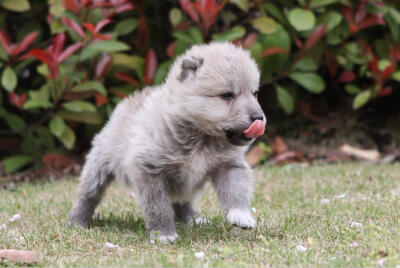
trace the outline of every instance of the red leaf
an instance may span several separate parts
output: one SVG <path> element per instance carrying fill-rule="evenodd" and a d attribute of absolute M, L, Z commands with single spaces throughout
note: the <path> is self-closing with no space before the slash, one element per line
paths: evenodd
<path fill-rule="evenodd" d="M 78 23 L 73 20 L 70 19 L 66 17 L 62 17 L 61 19 L 64 24 L 72 30 L 76 32 L 77 34 L 83 38 L 85 37 L 85 36 L 84 32 L 82 28 Z"/>
<path fill-rule="evenodd" d="M 80 6 L 77 1 L 78 0 L 63 0 L 65 8 L 70 10 L 76 13 L 79 13 L 80 7 Z"/>
<path fill-rule="evenodd" d="M 18 46 L 14 51 L 14 55 L 16 55 L 23 51 L 31 45 L 34 41 L 39 33 L 40 32 L 33 32 L 29 34 L 28 34 Z"/>
<path fill-rule="evenodd" d="M 261 57 L 263 58 L 271 55 L 280 54 L 288 54 L 290 53 L 286 50 L 280 47 L 273 47 L 269 48 L 265 50 L 261 53 Z"/>
<path fill-rule="evenodd" d="M 24 93 L 20 96 L 14 92 L 10 92 L 12 93 L 9 93 L 9 99 L 12 104 L 20 109 L 21 109 L 27 98 L 27 94 L 25 93 Z"/>
<path fill-rule="evenodd" d="M 201 22 L 200 21 L 197 13 L 196 12 L 192 2 L 189 0 L 179 0 L 179 2 L 183 10 L 188 14 L 191 19 L 197 23 Z"/>
<path fill-rule="evenodd" d="M 38 49 L 33 49 L 21 57 L 20 56 L 21 61 L 22 59 L 35 58 L 48 65 L 49 66 L 51 65 L 52 61 L 48 55 L 44 50 Z"/>
<path fill-rule="evenodd" d="M 301 50 L 303 50 L 303 44 L 301 40 L 296 36 L 295 35 L 294 39 L 296 46 Z"/>
<path fill-rule="evenodd" d="M 127 73 L 123 72 L 117 72 L 113 75 L 115 75 L 115 77 L 125 82 L 129 83 L 138 87 L 140 86 L 140 83 L 133 77 Z"/>
<path fill-rule="evenodd" d="M 115 93 L 113 94 L 121 99 L 125 98 L 127 95 L 127 94 L 117 90 L 116 90 L 112 92 Z"/>
<path fill-rule="evenodd" d="M 137 37 L 135 41 L 136 46 L 140 48 L 143 48 L 146 44 L 148 39 L 149 33 L 149 28 L 146 21 L 145 16 L 141 15 L 143 16 L 140 16 L 139 21 L 137 33 Z"/>
<path fill-rule="evenodd" d="M 370 15 L 363 21 L 358 25 L 358 27 L 360 30 L 366 28 L 368 28 L 375 25 L 381 25 L 385 24 L 385 21 L 381 18 L 377 16 L 373 15 Z"/>
<path fill-rule="evenodd" d="M 349 83 L 355 80 L 356 78 L 356 74 L 354 72 L 350 71 L 344 71 L 344 73 L 343 71 L 339 77 L 339 82 L 342 83 Z"/>
<path fill-rule="evenodd" d="M 393 90 L 392 87 L 388 86 L 384 88 L 379 91 L 377 95 L 381 97 L 386 96 L 392 95 L 391 94 Z"/>
<path fill-rule="evenodd" d="M 89 23 L 84 23 L 83 26 L 85 28 L 93 35 L 94 35 L 96 34 L 95 27 L 93 24 Z"/>
<path fill-rule="evenodd" d="M 167 55 L 172 58 L 174 55 L 174 53 L 176 45 L 177 42 L 175 41 L 171 43 L 167 48 Z"/>
<path fill-rule="evenodd" d="M 367 13 L 365 9 L 365 4 L 361 4 L 363 5 L 360 5 L 356 13 L 355 18 L 355 23 L 358 24 L 364 20 L 367 15 Z"/>
<path fill-rule="evenodd" d="M 196 4 L 192 4 L 193 6 L 198 12 L 201 15 L 203 24 L 203 28 L 206 32 L 209 27 L 215 23 L 215 19 L 218 12 L 222 9 L 225 4 L 225 2 L 223 2 L 219 5 L 218 6 L 216 0 L 196 0 Z"/>
<path fill-rule="evenodd" d="M 11 45 L 10 42 L 8 35 L 2 30 L 0 30 L 0 41 L 3 47 L 7 53 L 8 54 L 10 54 L 11 51 L 10 46 Z"/>
<path fill-rule="evenodd" d="M 42 161 L 45 167 L 49 170 L 54 170 L 59 172 L 63 171 L 67 168 L 75 164 L 74 160 L 66 156 L 59 154 L 47 154 L 42 157 Z"/>
<path fill-rule="evenodd" d="M 371 64 L 371 69 L 374 75 L 377 76 L 378 74 L 378 58 L 375 56 L 373 56 Z"/>
<path fill-rule="evenodd" d="M 102 57 L 98 63 L 97 63 L 95 72 L 96 76 L 96 78 L 100 79 L 104 78 L 107 72 L 110 68 L 112 66 L 113 60 L 113 59 L 109 54 L 105 53 L 104 53 Z"/>
<path fill-rule="evenodd" d="M 157 61 L 157 57 L 153 49 L 150 49 L 146 54 L 145 60 L 144 73 L 144 80 L 145 80 L 147 84 L 151 84 L 153 82 L 150 82 L 154 76 L 155 73 L 157 68 L 158 63 Z"/>
<path fill-rule="evenodd" d="M 60 55 L 64 48 L 65 40 L 66 38 L 65 33 L 61 33 L 56 35 L 53 40 L 52 51 L 48 53 L 52 56 L 55 58 L 56 61 L 56 56 L 57 58 L 59 54 Z"/>
<path fill-rule="evenodd" d="M 243 43 L 243 47 L 245 48 L 249 48 L 256 42 L 258 37 L 256 33 L 251 33 L 249 34 L 248 34 Z"/>
<path fill-rule="evenodd" d="M 307 39 L 305 46 L 305 49 L 308 50 L 314 46 L 323 36 L 325 33 L 327 28 L 327 24 L 322 24 L 314 29 L 314 30 L 309 36 Z"/>
<path fill-rule="evenodd" d="M 330 63 L 328 66 L 328 70 L 332 79 L 336 76 L 338 68 L 338 65 L 335 63 Z"/>
<path fill-rule="evenodd" d="M 381 79 L 384 80 L 388 78 L 394 71 L 395 73 L 395 66 L 394 68 L 393 64 L 392 64 L 388 66 L 382 71 L 381 75 Z"/>
<path fill-rule="evenodd" d="M 133 10 L 133 5 L 129 3 L 126 3 L 126 4 L 116 7 L 114 11 L 116 11 L 114 12 L 118 14 L 121 13 L 126 12 L 132 10 Z"/>
<path fill-rule="evenodd" d="M 63 62 L 66 58 L 81 48 L 84 44 L 82 43 L 78 43 L 71 45 L 64 50 L 58 57 L 57 59 L 58 63 L 59 63 Z"/>
<path fill-rule="evenodd" d="M 97 23 L 95 28 L 95 32 L 97 33 L 105 26 L 110 23 L 111 23 L 111 20 L 110 19 L 106 19 L 104 20 L 103 20 Z"/>
<path fill-rule="evenodd" d="M 102 34 L 104 35 L 98 34 L 94 34 L 94 36 L 92 36 L 96 39 L 103 40 L 109 40 L 113 39 L 113 35 L 109 34 Z"/>
<path fill-rule="evenodd" d="M 102 106 L 108 102 L 108 98 L 107 97 L 100 94 L 99 93 L 95 93 L 95 96 L 96 104 L 99 108 L 100 107 Z"/>

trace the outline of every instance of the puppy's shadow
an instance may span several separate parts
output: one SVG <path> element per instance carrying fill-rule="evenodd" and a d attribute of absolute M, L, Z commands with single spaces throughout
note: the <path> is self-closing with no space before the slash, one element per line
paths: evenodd
<path fill-rule="evenodd" d="M 120 231 L 125 231 L 144 232 L 146 231 L 145 224 L 143 219 L 137 216 L 125 214 L 121 215 L 116 215 L 112 214 L 105 215 L 99 219 L 92 219 L 91 228 L 98 228 L 117 229 Z"/>

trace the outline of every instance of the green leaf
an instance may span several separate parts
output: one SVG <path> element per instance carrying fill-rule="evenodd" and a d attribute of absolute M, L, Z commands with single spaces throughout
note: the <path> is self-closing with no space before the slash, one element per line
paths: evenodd
<path fill-rule="evenodd" d="M 218 34 L 214 34 L 212 35 L 212 39 L 215 41 L 231 41 L 236 40 L 243 37 L 246 33 L 246 31 L 244 27 L 240 26 L 235 26 L 235 27 L 223 33 Z"/>
<path fill-rule="evenodd" d="M 352 95 L 353 95 L 357 94 L 361 92 L 361 89 L 357 86 L 353 84 L 347 84 L 345 87 L 346 92 Z"/>
<path fill-rule="evenodd" d="M 307 73 L 295 72 L 290 74 L 289 73 L 289 77 L 309 91 L 313 93 L 318 94 L 325 90 L 325 84 L 322 78 L 318 75 L 314 73 Z"/>
<path fill-rule="evenodd" d="M 15 155 L 17 156 L 13 156 L 5 158 L 2 161 L 4 168 L 6 174 L 9 174 L 15 171 L 16 171 L 30 163 L 34 159 L 30 156 L 22 155 Z"/>
<path fill-rule="evenodd" d="M 166 61 L 159 65 L 155 74 L 154 79 L 154 84 L 159 84 L 163 82 L 168 73 L 168 71 L 170 67 L 173 62 L 171 61 Z"/>
<path fill-rule="evenodd" d="M 189 30 L 189 35 L 191 36 L 192 40 L 192 41 L 194 44 L 198 44 L 203 42 L 203 36 L 199 28 L 195 27 L 191 27 Z"/>
<path fill-rule="evenodd" d="M 239 7 L 239 8 L 245 12 L 247 12 L 249 8 L 248 0 L 229 0 L 230 3 L 234 4 Z"/>
<path fill-rule="evenodd" d="M 28 93 L 29 97 L 32 99 L 49 100 L 50 95 L 48 86 L 47 85 L 43 85 L 39 90 L 30 90 Z"/>
<path fill-rule="evenodd" d="M 52 107 L 52 102 L 51 104 L 48 100 L 38 99 L 30 99 L 24 103 L 23 107 L 25 110 L 39 108 L 48 108 Z"/>
<path fill-rule="evenodd" d="M 312 58 L 306 57 L 304 58 L 298 62 L 297 62 L 293 68 L 294 70 L 309 71 L 315 71 L 317 70 L 317 66 Z"/>
<path fill-rule="evenodd" d="M 134 18 L 130 18 L 121 21 L 117 23 L 114 29 L 115 32 L 120 36 L 126 35 L 130 33 L 136 29 L 138 25 L 138 19 Z"/>
<path fill-rule="evenodd" d="M 313 0 L 311 3 L 311 8 L 317 8 L 321 7 L 335 3 L 339 2 L 339 0 Z"/>
<path fill-rule="evenodd" d="M 8 113 L 3 117 L 7 124 L 12 130 L 17 131 L 22 131 L 26 129 L 27 127 L 23 119 L 20 117 L 11 113 Z"/>
<path fill-rule="evenodd" d="M 169 13 L 169 19 L 172 25 L 175 26 L 179 24 L 182 20 L 182 13 L 180 9 L 176 8 L 172 8 Z"/>
<path fill-rule="evenodd" d="M 90 124 L 101 124 L 103 120 L 102 119 L 100 115 L 96 112 L 74 112 L 63 109 L 58 112 L 58 114 L 65 120 L 79 122 Z"/>
<path fill-rule="evenodd" d="M 354 98 L 353 103 L 353 109 L 358 109 L 366 104 L 369 100 L 371 96 L 371 91 L 369 90 L 361 92 Z"/>
<path fill-rule="evenodd" d="M 82 112 L 86 111 L 90 112 L 94 112 L 96 111 L 96 107 L 91 103 L 86 101 L 76 100 L 78 101 L 74 101 L 63 103 L 62 106 L 68 110 L 75 112 Z"/>
<path fill-rule="evenodd" d="M 327 24 L 327 27 L 326 32 L 329 32 L 339 25 L 340 25 L 341 21 L 342 21 L 343 17 L 340 13 L 333 11 L 331 11 L 324 14 L 320 17 L 317 20 L 317 25 Z"/>
<path fill-rule="evenodd" d="M 379 71 L 382 71 L 387 67 L 391 65 L 391 61 L 390 61 L 386 59 L 381 59 L 383 60 L 379 60 L 378 63 L 378 67 Z"/>
<path fill-rule="evenodd" d="M 293 112 L 295 105 L 293 96 L 288 92 L 288 90 L 278 85 L 276 85 L 276 89 L 278 101 L 280 105 L 287 114 L 291 114 Z"/>
<path fill-rule="evenodd" d="M 262 9 L 263 9 L 272 16 L 283 25 L 287 25 L 288 23 L 288 22 L 285 16 L 278 7 L 271 3 L 264 3 L 266 4 L 262 4 Z"/>
<path fill-rule="evenodd" d="M 16 75 L 12 68 L 8 66 L 8 67 L 5 68 L 2 74 L 1 82 L 3 87 L 8 91 L 10 92 L 14 91 L 17 85 L 18 80 Z"/>
<path fill-rule="evenodd" d="M 5 9 L 16 12 L 24 12 L 30 10 L 30 4 L 28 0 L 3 0 L 2 3 L 2 5 Z"/>
<path fill-rule="evenodd" d="M 394 8 L 392 7 L 388 7 L 388 11 L 390 15 L 397 24 L 400 24 L 400 12 Z"/>
<path fill-rule="evenodd" d="M 391 77 L 393 79 L 399 82 L 400 82 L 400 71 L 396 71 L 398 72 L 393 73 Z"/>
<path fill-rule="evenodd" d="M 80 61 L 82 62 L 87 60 L 90 59 L 94 58 L 102 53 L 102 51 L 93 49 L 91 45 L 89 45 L 81 50 L 80 57 Z"/>
<path fill-rule="evenodd" d="M 58 138 L 64 145 L 67 149 L 72 149 L 75 143 L 76 139 L 75 133 L 73 131 L 70 127 L 66 126 L 65 126 L 64 130 L 60 136 Z"/>
<path fill-rule="evenodd" d="M 63 133 L 65 131 L 66 125 L 63 119 L 58 115 L 57 115 L 53 118 L 52 118 L 49 124 L 50 131 L 57 137 L 60 137 Z"/>
<path fill-rule="evenodd" d="M 172 36 L 179 40 L 184 41 L 190 44 L 191 44 L 193 40 L 192 40 L 191 36 L 187 33 L 179 31 L 174 31 L 172 34 Z"/>
<path fill-rule="evenodd" d="M 106 89 L 105 88 L 103 84 L 97 81 L 87 81 L 73 87 L 70 91 L 73 92 L 83 92 L 91 90 L 97 91 L 99 93 L 105 96 L 107 95 Z"/>
<path fill-rule="evenodd" d="M 119 53 L 114 53 L 116 54 L 112 54 L 113 60 L 114 65 L 119 65 L 129 69 L 134 70 L 139 73 L 143 68 L 143 58 L 140 57 L 136 55 L 131 55 Z"/>
<path fill-rule="evenodd" d="M 252 26 L 259 31 L 264 34 L 272 34 L 276 32 L 277 30 L 277 23 L 272 18 L 266 17 L 262 17 L 251 20 Z"/>
<path fill-rule="evenodd" d="M 316 20 L 315 19 L 314 13 L 312 11 L 306 10 L 299 8 L 295 8 L 290 11 L 288 16 L 290 24 L 297 30 L 300 31 L 306 31 L 311 30 L 314 28 Z"/>
<path fill-rule="evenodd" d="M 94 44 L 89 45 L 88 48 L 90 48 L 92 50 L 106 52 L 116 52 L 125 51 L 130 49 L 130 47 L 125 44 L 125 43 L 117 41 L 111 40 L 102 40 L 104 41 L 100 41 Z"/>

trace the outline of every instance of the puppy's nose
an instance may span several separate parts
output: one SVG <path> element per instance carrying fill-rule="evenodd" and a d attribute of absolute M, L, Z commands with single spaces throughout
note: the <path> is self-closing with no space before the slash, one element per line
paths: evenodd
<path fill-rule="evenodd" d="M 262 114 L 254 114 L 250 116 L 251 121 L 253 122 L 257 120 L 259 120 L 263 121 L 264 117 Z"/>

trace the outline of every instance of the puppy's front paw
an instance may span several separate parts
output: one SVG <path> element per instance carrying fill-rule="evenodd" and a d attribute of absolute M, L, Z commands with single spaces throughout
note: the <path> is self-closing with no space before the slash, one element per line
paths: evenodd
<path fill-rule="evenodd" d="M 176 232 L 169 234 L 161 234 L 157 232 L 153 231 L 150 235 L 150 242 L 154 244 L 156 240 L 162 243 L 162 244 L 166 244 L 174 242 L 179 236 L 178 236 Z"/>
<path fill-rule="evenodd" d="M 246 229 L 252 229 L 256 227 L 256 222 L 254 218 L 249 211 L 248 211 L 241 209 L 233 208 L 235 209 L 230 209 L 226 216 L 226 219 L 232 224 L 239 227 Z"/>

